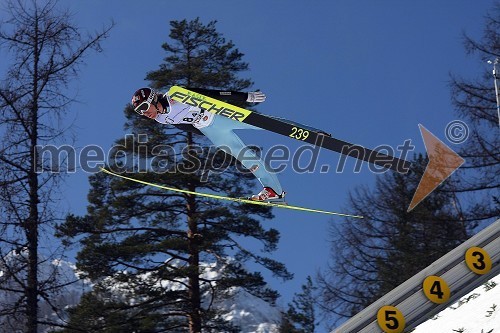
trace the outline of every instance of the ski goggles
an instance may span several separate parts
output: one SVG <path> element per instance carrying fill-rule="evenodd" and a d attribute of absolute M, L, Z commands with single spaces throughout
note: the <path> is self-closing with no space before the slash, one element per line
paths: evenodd
<path fill-rule="evenodd" d="M 145 101 L 144 101 L 136 107 L 135 106 L 134 111 L 140 115 L 144 115 L 144 113 L 148 110 L 151 105 L 151 102 Z"/>
<path fill-rule="evenodd" d="M 156 96 L 156 93 L 152 91 L 151 90 L 150 96 L 144 101 L 134 108 L 134 111 L 140 115 L 144 115 L 144 114 L 150 107 L 154 100 Z"/>

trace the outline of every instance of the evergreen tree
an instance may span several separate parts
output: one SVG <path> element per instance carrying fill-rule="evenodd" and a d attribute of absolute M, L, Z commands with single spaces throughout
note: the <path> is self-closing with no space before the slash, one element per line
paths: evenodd
<path fill-rule="evenodd" d="M 405 175 L 394 173 L 386 174 L 377 179 L 375 188 L 359 187 L 350 195 L 348 210 L 358 215 L 363 215 L 364 219 L 350 219 L 340 226 L 333 226 L 331 234 L 331 256 L 329 267 L 322 272 L 318 279 L 322 297 L 322 307 L 328 316 L 335 320 L 352 316 L 457 246 L 468 238 L 474 225 L 465 223 L 460 220 L 461 213 L 457 208 L 455 196 L 438 189 L 421 202 L 413 211 L 406 212 L 428 160 L 420 155 L 412 163 L 414 169 L 412 173 Z"/>
<path fill-rule="evenodd" d="M 302 292 L 294 295 L 291 305 L 290 303 L 281 328 L 281 333 L 314 333 L 316 325 L 315 304 L 315 294 L 316 287 L 313 286 L 312 278 L 308 275 L 306 282 L 302 287 Z"/>
<path fill-rule="evenodd" d="M 61 227 L 61 235 L 80 238 L 82 248 L 77 257 L 77 266 L 100 287 L 95 296 L 107 303 L 106 294 L 118 286 L 126 286 L 120 310 L 123 322 L 134 322 L 138 317 L 144 322 L 155 324 L 149 328 L 152 332 L 163 331 L 218 332 L 235 331 L 234 327 L 223 320 L 212 304 L 231 288 L 242 287 L 254 295 L 273 303 L 279 295 L 268 287 L 260 273 L 248 271 L 244 262 L 252 261 L 268 269 L 276 276 L 287 279 L 292 277 L 283 265 L 265 256 L 276 249 L 279 238 L 278 230 L 264 228 L 258 219 L 273 217 L 268 207 L 224 202 L 192 195 L 168 192 L 99 173 L 91 177 L 88 214 L 82 217 L 70 216 Z M 160 124 L 135 114 L 130 106 L 124 111 L 127 119 L 125 127 L 131 134 L 118 141 L 110 168 L 138 179 L 190 191 L 215 192 L 237 197 L 248 194 L 256 179 L 233 158 L 208 145 L 205 137 Z M 247 79 L 239 79 L 238 74 L 249 66 L 241 60 L 244 55 L 217 32 L 213 21 L 205 25 L 197 19 L 171 22 L 170 41 L 162 45 L 168 55 L 158 70 L 148 73 L 147 78 L 155 88 L 163 89 L 175 84 L 193 87 L 218 88 L 241 90 L 249 88 L 253 82 Z M 83 304 L 73 314 L 71 326 L 78 316 L 80 329 L 97 320 L 94 314 L 81 322 L 87 307 Z M 247 239 L 255 240 L 262 244 L 261 255 L 248 250 L 242 242 Z M 206 267 L 203 263 L 219 266 L 221 274 L 215 277 L 205 274 Z M 108 323 L 101 321 L 102 327 L 92 326 L 92 332 L 106 332 Z"/>
<path fill-rule="evenodd" d="M 95 332 L 112 333 L 134 332 L 137 333 L 145 333 L 154 332 L 155 320 L 159 320 L 159 314 L 156 319 L 153 314 L 141 314 L 141 312 L 130 307 L 127 314 L 129 320 L 124 320 L 122 309 L 128 305 L 102 290 L 100 291 L 93 291 L 83 295 L 78 307 L 69 309 L 68 313 L 71 319 L 70 324 L 62 330 L 57 332 L 66 333 L 84 332 L 89 333 Z"/>

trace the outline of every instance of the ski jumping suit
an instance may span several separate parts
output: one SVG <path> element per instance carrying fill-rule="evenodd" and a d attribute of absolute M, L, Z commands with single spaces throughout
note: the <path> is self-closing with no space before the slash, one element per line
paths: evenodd
<path fill-rule="evenodd" d="M 260 158 L 256 155 L 254 151 L 248 148 L 234 132 L 234 130 L 245 129 L 250 129 L 259 130 L 260 128 L 202 110 L 200 108 L 180 103 L 171 99 L 166 93 L 159 100 L 167 111 L 162 114 L 159 113 L 155 119 L 158 122 L 165 124 L 170 124 L 189 131 L 198 130 L 203 134 L 216 146 L 220 148 L 227 148 L 229 153 L 240 161 L 244 167 L 251 171 L 264 187 L 271 187 L 276 193 L 280 194 L 284 191 L 276 175 L 269 166 Z M 247 93 L 242 92 L 207 90 L 209 89 L 187 88 L 204 95 L 229 102 L 244 102 L 247 98 Z"/>

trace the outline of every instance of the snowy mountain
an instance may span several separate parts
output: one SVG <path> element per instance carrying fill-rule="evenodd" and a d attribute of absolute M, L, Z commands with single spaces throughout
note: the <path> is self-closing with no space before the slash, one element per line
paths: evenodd
<path fill-rule="evenodd" d="M 281 313 L 278 308 L 250 294 L 242 288 L 231 288 L 223 299 L 215 299 L 212 306 L 222 311 L 222 317 L 241 328 L 241 333 L 277 333 L 281 322 Z M 48 293 L 49 298 L 54 300 L 51 306 L 45 300 L 40 300 L 40 317 L 54 321 L 61 322 L 63 314 L 56 314 L 52 309 L 53 305 L 60 309 L 64 309 L 77 305 L 82 294 L 92 289 L 92 284 L 88 281 L 80 279 L 75 266 L 69 262 L 58 260 L 51 261 L 44 261 L 40 268 L 40 278 L 44 280 L 54 280 L 58 285 L 66 285 L 52 294 Z M 10 332 L 22 332 L 19 318 L 13 319 L 6 318 L 0 321 L 0 331 L 4 332 L 7 328 Z M 7 291 L 0 291 L 0 310 L 7 308 L 18 301 L 18 296 Z M 215 281 L 222 267 L 215 265 L 204 264 L 204 277 Z M 109 279 L 109 284 L 113 286 L 112 291 L 119 295 L 130 293 L 128 286 Z M 15 288 L 15 279 L 6 279 L 6 274 L 0 269 L 0 281 L 4 286 L 8 284 Z M 161 281 L 162 286 L 167 288 L 179 288 L 179 285 L 174 285 L 170 282 Z M 49 331 L 47 327 L 42 328 L 41 332 Z M 18 260 L 15 256 L 10 260 Z"/>
<path fill-rule="evenodd" d="M 454 304 L 445 309 L 434 318 L 423 323 L 416 328 L 412 333 L 500 333 L 500 275 L 497 276 L 484 285 L 477 288 Z"/>
<path fill-rule="evenodd" d="M 226 313 L 223 318 L 242 328 L 241 332 L 250 333 L 277 333 L 281 322 L 281 315 L 279 310 L 261 299 L 255 297 L 240 288 L 233 288 L 230 292 L 230 299 L 219 302 L 215 305 Z"/>
<path fill-rule="evenodd" d="M 202 302 L 207 306 L 211 303 L 213 308 L 222 311 L 221 317 L 229 321 L 234 325 L 240 327 L 242 333 L 278 333 L 281 322 L 282 315 L 278 308 L 263 300 L 249 293 L 241 287 L 232 287 L 225 291 L 224 297 L 217 297 L 213 300 L 210 292 L 204 293 Z M 112 292 L 116 295 L 127 295 L 127 298 L 133 302 L 134 296 L 133 288 L 124 283 L 118 283 L 112 279 L 106 279 L 105 283 Z M 201 263 L 203 273 L 200 277 L 205 280 L 217 281 L 221 272 L 224 270 L 224 265 Z M 176 283 L 169 281 L 161 281 L 157 282 L 163 289 L 170 290 L 175 290 L 184 289 L 186 281 L 180 280 Z M 150 274 L 146 273 L 140 276 L 145 280 L 149 278 Z M 176 264 L 170 261 L 170 264 L 174 265 Z"/>
<path fill-rule="evenodd" d="M 40 261 L 38 279 L 41 284 L 40 291 L 44 296 L 39 298 L 39 314 L 40 318 L 50 319 L 50 321 L 62 321 L 54 311 L 53 308 L 64 309 L 79 303 L 82 293 L 92 290 L 90 282 L 80 279 L 76 273 L 76 267 L 72 264 L 66 261 L 56 260 L 50 261 L 42 259 Z M 3 261 L 0 265 L 0 283 L 4 289 L 0 291 L 0 312 L 8 311 L 11 315 L 0 317 L 0 332 L 6 332 L 19 333 L 24 332 L 23 322 L 24 324 L 22 308 L 12 313 L 13 310 L 20 301 L 21 293 L 12 292 L 16 290 L 22 291 L 23 287 L 20 283 L 24 283 L 26 277 L 25 270 L 21 268 L 26 264 L 27 253 L 23 251 L 18 252 L 12 252 L 3 258 L 6 265 L 11 268 L 6 270 Z M 39 330 L 43 332 L 48 329 L 42 325 Z M 51 305 L 45 300 L 50 299 Z"/>

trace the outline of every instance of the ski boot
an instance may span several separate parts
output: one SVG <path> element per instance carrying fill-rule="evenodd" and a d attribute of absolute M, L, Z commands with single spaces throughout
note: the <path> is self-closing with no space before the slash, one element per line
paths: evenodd
<path fill-rule="evenodd" d="M 257 194 L 252 196 L 248 198 L 250 200 L 257 201 L 276 202 L 274 201 L 280 202 L 284 201 L 285 192 L 284 191 L 280 194 L 278 194 L 270 187 L 264 187 L 262 191 Z"/>

